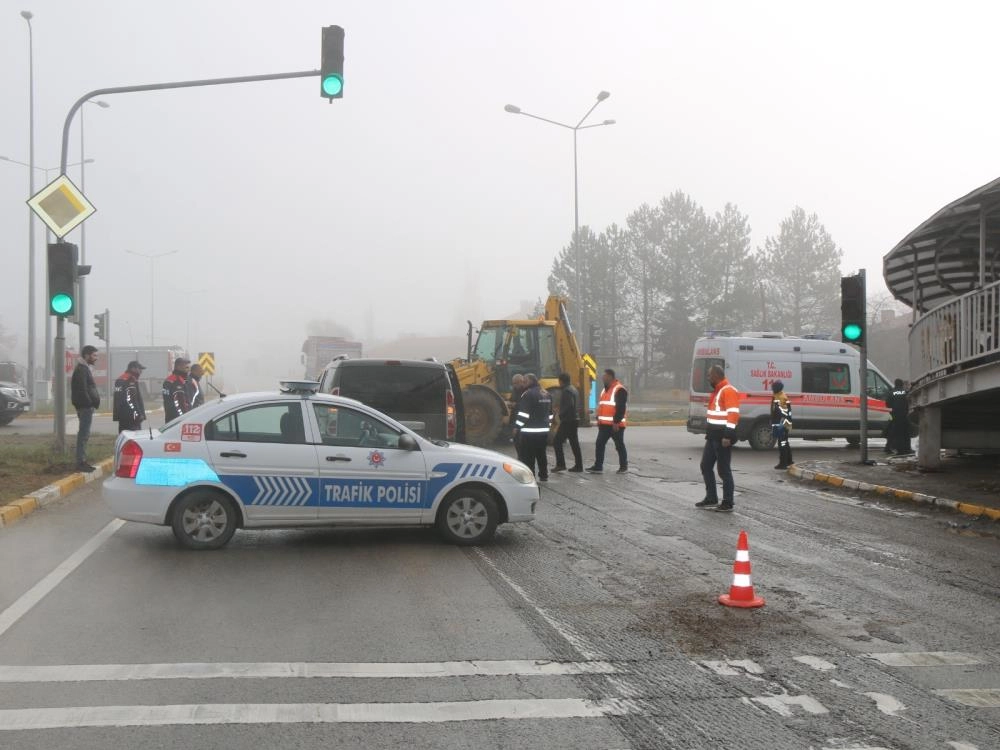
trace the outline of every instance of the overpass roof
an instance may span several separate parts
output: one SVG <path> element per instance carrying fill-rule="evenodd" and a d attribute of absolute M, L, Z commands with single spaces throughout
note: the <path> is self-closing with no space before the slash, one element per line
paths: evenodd
<path fill-rule="evenodd" d="M 942 208 L 903 238 L 883 259 L 883 274 L 888 288 L 895 298 L 924 312 L 979 287 L 980 224 L 981 212 L 985 215 L 986 235 L 986 259 L 985 284 L 1000 280 L 1000 177 Z"/>

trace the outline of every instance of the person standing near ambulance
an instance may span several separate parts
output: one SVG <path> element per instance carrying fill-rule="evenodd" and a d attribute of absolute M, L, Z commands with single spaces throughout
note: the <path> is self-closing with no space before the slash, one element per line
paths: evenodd
<path fill-rule="evenodd" d="M 780 470 L 786 469 L 794 463 L 788 439 L 790 430 L 792 426 L 792 409 L 790 401 L 784 391 L 784 383 L 779 380 L 772 383 L 772 390 L 773 396 L 771 410 L 771 421 L 772 429 L 779 451 L 779 462 L 774 468 Z"/>
<path fill-rule="evenodd" d="M 700 466 L 706 487 L 706 497 L 694 505 L 698 508 L 714 510 L 718 512 L 732 512 L 734 508 L 734 482 L 731 466 L 731 447 L 736 441 L 736 430 L 739 420 L 739 392 L 727 381 L 723 368 L 718 364 L 710 366 L 708 378 L 713 390 L 708 400 L 706 441 Z M 721 505 L 719 504 L 717 487 L 713 471 L 716 467 L 723 484 L 723 496 Z"/>

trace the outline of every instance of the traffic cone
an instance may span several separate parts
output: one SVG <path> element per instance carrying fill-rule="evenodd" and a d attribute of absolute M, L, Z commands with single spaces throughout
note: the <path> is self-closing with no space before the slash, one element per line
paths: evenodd
<path fill-rule="evenodd" d="M 749 558 L 748 537 L 745 531 L 741 530 L 738 541 L 736 558 L 733 568 L 733 582 L 729 594 L 720 595 L 718 599 L 719 603 L 729 607 L 746 608 L 755 608 L 764 606 L 764 599 L 755 595 L 751 579 L 751 566 Z"/>

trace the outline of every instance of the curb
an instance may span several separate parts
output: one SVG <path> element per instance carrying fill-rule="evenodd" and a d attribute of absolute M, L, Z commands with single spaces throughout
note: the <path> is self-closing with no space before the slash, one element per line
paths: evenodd
<path fill-rule="evenodd" d="M 36 511 L 62 498 L 86 484 L 101 478 L 109 474 L 113 466 L 113 458 L 108 458 L 98 463 L 95 471 L 90 473 L 76 472 L 45 487 L 4 505 L 0 505 L 0 528 L 10 526 Z"/>
<path fill-rule="evenodd" d="M 960 513 L 977 518 L 984 517 L 1000 522 L 1000 509 L 996 509 L 900 489 L 858 481 L 826 473 L 803 469 L 793 465 L 787 469 L 788 475 L 804 481 L 814 481 L 828 484 L 836 487 L 864 492 L 873 492 L 900 500 L 921 504 Z"/>

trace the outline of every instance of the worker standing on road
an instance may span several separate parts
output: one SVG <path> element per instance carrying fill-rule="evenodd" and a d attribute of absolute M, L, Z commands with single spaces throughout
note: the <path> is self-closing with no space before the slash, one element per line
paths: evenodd
<path fill-rule="evenodd" d="M 521 460 L 535 473 L 537 464 L 537 476 L 539 481 L 548 482 L 548 468 L 547 453 L 548 437 L 553 418 L 552 409 L 552 399 L 549 393 L 540 386 L 537 376 L 528 373 L 525 377 L 527 387 L 518 403 L 515 422 L 515 437 L 519 439 L 521 447 Z"/>
<path fill-rule="evenodd" d="M 524 462 L 524 458 L 522 454 L 519 436 L 514 426 L 518 404 L 522 395 L 526 389 L 526 382 L 524 374 L 519 373 L 514 375 L 511 380 L 511 399 L 508 403 L 509 411 L 511 415 L 512 440 L 518 459 Z"/>
<path fill-rule="evenodd" d="M 605 387 L 599 400 L 597 413 L 598 435 L 596 440 L 594 464 L 585 471 L 589 473 L 602 473 L 606 446 L 609 439 L 613 440 L 619 459 L 618 474 L 625 474 L 628 469 L 627 451 L 624 442 L 624 432 L 627 422 L 627 405 L 628 393 L 624 386 L 616 377 L 614 370 L 606 369 L 601 376 Z"/>
<path fill-rule="evenodd" d="M 895 452 L 900 455 L 906 455 L 912 453 L 910 440 L 909 405 L 908 393 L 904 381 L 900 378 L 896 378 L 894 382 L 894 389 L 886 400 L 891 412 L 891 420 L 888 431 L 887 452 Z"/>
<path fill-rule="evenodd" d="M 792 424 L 792 409 L 791 404 L 783 389 L 784 383 L 779 380 L 772 384 L 773 398 L 771 408 L 771 420 L 772 432 L 779 450 L 779 463 L 773 468 L 781 470 L 786 469 L 794 463 L 788 439 Z"/>
<path fill-rule="evenodd" d="M 119 433 L 128 430 L 141 430 L 142 423 L 146 418 L 143 399 L 138 381 L 142 371 L 147 368 L 139 362 L 134 360 L 128 363 L 126 371 L 119 376 L 114 385 L 113 420 L 118 423 Z"/>
<path fill-rule="evenodd" d="M 71 376 L 71 400 L 78 413 L 78 430 L 76 444 L 76 470 L 89 473 L 95 471 L 95 467 L 87 462 L 86 450 L 95 411 L 100 405 L 100 394 L 95 382 L 91 368 L 96 363 L 98 350 L 93 345 L 85 345 Z"/>
<path fill-rule="evenodd" d="M 706 497 L 695 505 L 699 508 L 710 509 L 720 512 L 732 512 L 734 508 L 734 481 L 731 468 L 731 449 L 736 440 L 736 429 L 739 419 L 739 392 L 727 381 L 722 366 L 714 365 L 708 371 L 709 381 L 714 389 L 708 400 L 706 441 L 700 466 L 706 487 Z M 716 467 L 723 484 L 723 504 L 719 504 L 716 481 L 713 472 Z"/>
<path fill-rule="evenodd" d="M 190 405 L 187 399 L 185 387 L 190 367 L 190 361 L 182 357 L 175 360 L 172 373 L 164 380 L 162 389 L 165 417 L 165 422 L 168 423 L 190 410 Z"/>
<path fill-rule="evenodd" d="M 202 377 L 204 373 L 202 366 L 197 363 L 193 363 L 190 368 L 190 373 L 185 383 L 185 393 L 189 405 L 191 409 L 198 407 L 204 403 L 204 393 L 201 388 L 200 383 Z"/>
<path fill-rule="evenodd" d="M 565 457 L 563 447 L 564 442 L 568 441 L 574 457 L 574 465 L 567 470 L 571 472 L 583 472 L 583 460 L 578 436 L 579 416 L 579 392 L 571 383 L 571 379 L 568 373 L 560 373 L 559 378 L 561 393 L 559 408 L 559 424 L 554 441 L 554 447 L 556 463 L 553 471 L 557 472 L 566 470 Z"/>

